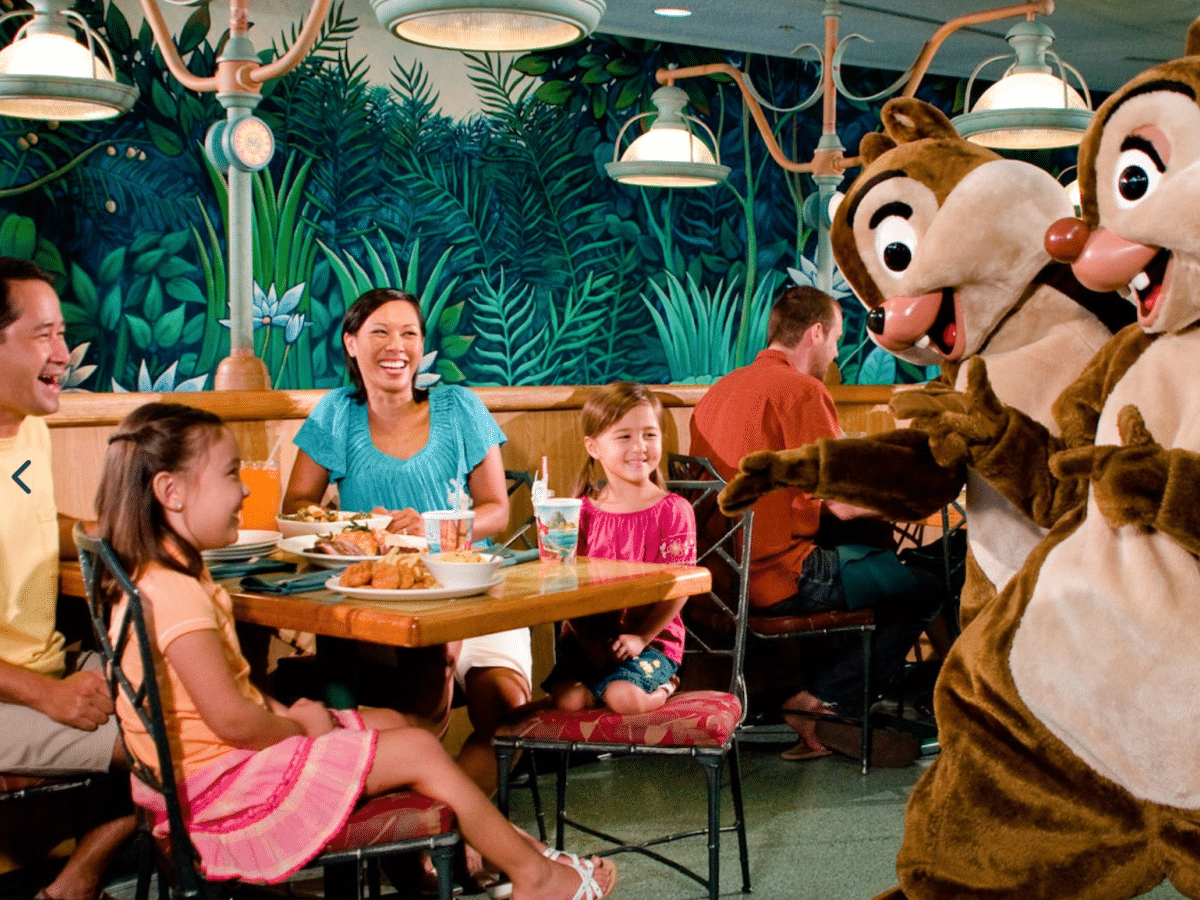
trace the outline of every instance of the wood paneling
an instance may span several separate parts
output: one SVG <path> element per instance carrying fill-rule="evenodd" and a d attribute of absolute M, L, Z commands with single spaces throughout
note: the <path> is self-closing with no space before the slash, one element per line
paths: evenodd
<path fill-rule="evenodd" d="M 60 511 L 78 518 L 92 518 L 107 440 L 124 416 L 146 402 L 157 400 L 184 403 L 209 410 L 229 421 L 247 460 L 265 459 L 274 443 L 280 442 L 281 475 L 285 486 L 296 451 L 291 439 L 324 392 L 320 390 L 246 392 L 239 391 L 162 394 L 135 393 L 113 394 L 70 393 L 63 395 L 60 410 L 46 419 L 52 434 L 56 495 Z M 578 424 L 579 411 L 595 388 L 580 386 L 474 388 L 509 439 L 502 450 L 506 468 L 538 471 L 542 455 L 548 456 L 551 489 L 561 496 L 570 493 L 586 459 Z M 886 405 L 892 394 L 892 387 L 831 386 L 845 432 L 852 434 L 872 433 L 894 427 Z M 664 441 L 667 452 L 688 452 L 690 412 L 706 390 L 705 386 L 671 385 L 654 387 L 667 412 Z M 531 512 L 524 490 L 514 498 L 511 522 L 524 523 Z"/>

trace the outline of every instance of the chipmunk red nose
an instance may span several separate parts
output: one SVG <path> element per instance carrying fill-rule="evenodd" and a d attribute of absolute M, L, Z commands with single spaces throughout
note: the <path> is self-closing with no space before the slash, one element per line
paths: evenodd
<path fill-rule="evenodd" d="M 1057 261 L 1065 263 L 1073 263 L 1083 251 L 1090 233 L 1088 225 L 1079 218 L 1067 217 L 1056 221 L 1049 226 L 1044 236 L 1044 246 L 1048 254 Z"/>

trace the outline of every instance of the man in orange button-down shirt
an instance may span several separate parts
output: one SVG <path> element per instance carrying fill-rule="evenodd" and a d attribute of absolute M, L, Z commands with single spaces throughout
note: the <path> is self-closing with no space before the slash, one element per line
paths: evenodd
<path fill-rule="evenodd" d="M 842 314 L 835 300 L 813 287 L 795 286 L 785 289 L 772 307 L 768 327 L 768 345 L 751 364 L 718 379 L 696 406 L 691 421 L 691 454 L 708 457 L 725 479 L 733 477 L 743 456 L 758 450 L 785 450 L 841 435 L 835 405 L 822 379 L 836 356 L 842 329 Z M 815 541 L 823 510 L 843 520 L 875 515 L 872 511 L 833 501 L 816 499 L 793 487 L 763 495 L 754 505 L 750 593 L 755 615 L 799 615 L 869 606 L 875 608 L 877 625 L 872 664 L 875 682 L 884 685 L 903 663 L 905 655 L 925 627 L 939 612 L 944 592 L 932 576 L 902 567 L 891 552 L 883 564 L 895 567 L 895 586 L 885 595 L 845 595 L 837 550 L 818 546 Z M 829 753 L 817 734 L 817 717 L 825 713 L 857 716 L 861 710 L 862 682 L 861 644 L 854 634 L 830 636 L 821 660 L 808 674 L 807 687 L 783 703 L 786 717 L 802 740 L 783 755 L 791 760 L 811 758 Z"/>

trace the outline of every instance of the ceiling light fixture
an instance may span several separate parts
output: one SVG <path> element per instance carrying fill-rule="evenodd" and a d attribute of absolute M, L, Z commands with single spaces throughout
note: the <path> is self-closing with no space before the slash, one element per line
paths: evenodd
<path fill-rule="evenodd" d="M 590 34 L 597 26 L 606 9 L 605 0 L 370 0 L 380 23 L 401 38 L 414 43 L 447 49 L 471 51 L 501 51 L 524 52 L 570 44 Z"/>
<path fill-rule="evenodd" d="M 1039 149 L 1078 145 L 1092 115 L 1090 96 L 1081 75 L 1049 49 L 1054 37 L 1053 31 L 1043 23 L 1030 20 L 1015 24 L 1005 37 L 1015 52 L 1015 58 L 1002 77 L 982 94 L 972 110 L 970 106 L 971 91 L 976 77 L 985 66 L 1000 59 L 1012 59 L 1006 55 L 994 57 L 977 66 L 968 81 L 966 111 L 951 121 L 963 138 L 995 149 Z M 1083 97 L 1067 81 L 1067 71 L 1074 75 L 1083 92 Z M 1057 76 L 1046 60 L 1052 57 L 1058 68 Z"/>
<path fill-rule="evenodd" d="M 725 180 L 731 169 L 721 164 L 715 135 L 701 120 L 683 113 L 688 98 L 682 89 L 668 84 L 655 90 L 651 98 L 658 112 L 644 112 L 628 120 L 618 133 L 615 143 L 613 161 L 604 166 L 610 177 L 624 184 L 639 186 L 666 187 L 702 187 L 711 186 Z M 648 116 L 657 116 L 650 129 L 634 140 L 618 160 L 622 137 L 635 121 Z M 693 124 L 708 134 L 708 145 L 696 134 Z"/>
<path fill-rule="evenodd" d="M 694 14 L 690 9 L 679 7 L 661 7 L 654 9 L 654 14 L 662 17 L 675 18 L 689 17 Z"/>
<path fill-rule="evenodd" d="M 0 52 L 0 115 L 55 121 L 78 121 L 108 118 L 128 111 L 137 99 L 137 88 L 116 82 L 112 53 L 102 39 L 89 28 L 83 17 L 69 8 L 65 0 L 31 0 L 32 10 L 18 10 L 0 16 L 0 22 L 16 17 L 29 16 L 29 20 L 20 26 L 11 43 Z M 83 44 L 76 37 L 77 31 L 84 37 Z"/>

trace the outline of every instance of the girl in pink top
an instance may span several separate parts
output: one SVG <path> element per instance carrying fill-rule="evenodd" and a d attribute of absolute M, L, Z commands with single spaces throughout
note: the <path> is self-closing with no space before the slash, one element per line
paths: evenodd
<path fill-rule="evenodd" d="M 464 837 L 511 880 L 513 898 L 597 900 L 610 892 L 617 874 L 608 861 L 548 857 L 544 848 L 509 824 L 445 751 L 437 738 L 391 710 L 331 711 L 319 702 L 302 699 L 288 707 L 259 692 L 249 681 L 249 666 L 238 645 L 228 593 L 209 576 L 200 551 L 224 547 L 237 539 L 239 512 L 248 490 L 240 479 L 238 443 L 216 415 L 179 404 L 150 403 L 128 416 L 111 438 L 98 498 L 99 531 L 143 592 L 168 731 L 188 827 L 208 878 L 276 882 L 308 863 L 341 828 L 360 799 L 407 787 L 447 804 L 455 813 Z M 130 708 L 117 707 L 132 753 L 153 766 L 153 751 Z M 134 798 L 151 814 L 157 833 L 167 833 L 162 798 L 134 779 Z M 123 665 L 137 683 L 141 674 L 135 652 L 125 654 Z"/>
<path fill-rule="evenodd" d="M 665 490 L 659 468 L 662 457 L 661 402 L 647 387 L 622 381 L 600 389 L 586 403 L 580 416 L 588 458 L 576 492 L 582 498 L 579 555 L 609 559 L 695 565 L 696 529 L 693 509 L 686 500 Z M 603 705 L 622 715 L 649 712 L 663 705 L 679 684 L 675 674 L 682 660 L 684 632 L 681 614 L 685 598 L 565 621 L 558 643 L 556 665 L 544 685 L 557 708 L 577 710 Z M 597 478 L 597 463 L 604 476 Z"/>

